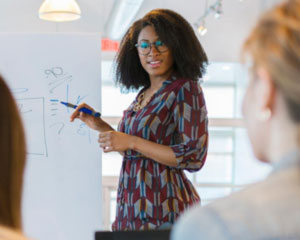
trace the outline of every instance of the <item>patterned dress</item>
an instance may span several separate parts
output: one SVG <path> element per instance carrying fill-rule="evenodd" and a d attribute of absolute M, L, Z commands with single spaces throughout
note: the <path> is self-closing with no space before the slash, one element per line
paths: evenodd
<path fill-rule="evenodd" d="M 199 170 L 203 165 L 205 161 L 207 152 L 208 132 L 207 123 L 207 113 L 202 90 L 198 82 L 187 79 L 182 79 L 173 77 L 163 82 L 162 86 L 152 97 L 149 103 L 143 108 L 135 112 L 133 108 L 137 101 L 138 97 L 144 89 L 141 90 L 137 97 L 125 112 L 119 126 L 119 131 L 171 147 L 175 154 L 178 165 L 175 167 L 170 167 L 159 163 L 133 150 L 127 150 L 124 155 L 120 176 L 117 197 L 117 207 L 116 218 L 112 226 L 112 230 L 132 230 L 155 229 L 166 223 L 172 224 L 182 211 L 194 203 L 200 201 L 198 194 L 191 183 L 185 175 L 183 170 L 187 170 L 191 172 Z"/>

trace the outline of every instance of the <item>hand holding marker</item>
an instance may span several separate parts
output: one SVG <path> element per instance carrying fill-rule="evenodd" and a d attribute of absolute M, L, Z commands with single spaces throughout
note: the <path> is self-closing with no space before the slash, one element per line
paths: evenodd
<path fill-rule="evenodd" d="M 80 108 L 79 111 L 80 112 L 81 112 L 91 115 L 95 117 L 100 117 L 101 115 L 101 113 L 93 111 L 87 108 L 83 107 L 84 108 Z M 61 101 L 60 103 L 68 107 L 76 109 L 77 107 L 78 106 L 70 103 L 64 102 Z"/>

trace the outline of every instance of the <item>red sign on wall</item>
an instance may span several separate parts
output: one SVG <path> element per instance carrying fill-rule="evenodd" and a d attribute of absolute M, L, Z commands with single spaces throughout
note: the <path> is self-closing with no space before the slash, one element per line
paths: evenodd
<path fill-rule="evenodd" d="M 101 41 L 101 49 L 102 51 L 106 51 L 117 52 L 119 49 L 119 45 L 120 45 L 118 41 L 110 40 L 112 39 L 103 38 Z"/>

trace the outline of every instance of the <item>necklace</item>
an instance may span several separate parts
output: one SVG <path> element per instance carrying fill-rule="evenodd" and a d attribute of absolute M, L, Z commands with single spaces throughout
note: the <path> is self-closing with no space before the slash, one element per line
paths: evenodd
<path fill-rule="evenodd" d="M 149 103 L 152 98 L 152 97 L 155 93 L 155 92 L 150 95 L 150 96 L 145 99 L 145 91 L 143 92 L 139 95 L 136 103 L 133 108 L 134 111 L 136 112 L 143 108 L 144 107 Z"/>

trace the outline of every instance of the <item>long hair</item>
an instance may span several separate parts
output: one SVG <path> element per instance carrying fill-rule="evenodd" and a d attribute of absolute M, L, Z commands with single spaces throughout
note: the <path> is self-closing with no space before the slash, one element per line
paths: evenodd
<path fill-rule="evenodd" d="M 0 75 L 0 151 L 0 224 L 18 230 L 20 230 L 22 226 L 21 221 L 21 204 L 23 180 L 23 174 L 25 165 L 26 151 L 24 131 L 19 112 L 15 101 L 8 87 Z"/>
<path fill-rule="evenodd" d="M 243 53 L 244 57 L 248 52 L 254 63 L 253 69 L 255 69 L 257 65 L 265 67 L 270 74 L 275 85 L 283 95 L 288 108 L 289 115 L 293 121 L 299 123 L 300 121 L 300 39 L 300 0 L 289 0 L 272 9 L 261 18 L 244 44 Z"/>
<path fill-rule="evenodd" d="M 191 79 L 196 81 L 203 76 L 208 60 L 206 55 L 190 24 L 180 15 L 173 11 L 165 9 L 156 9 L 151 11 L 141 19 L 133 23 L 124 36 L 120 45 L 120 50 L 116 58 L 115 75 L 116 73 L 116 82 L 127 89 L 137 89 L 140 87 L 148 87 L 150 84 L 150 80 L 148 74 L 143 68 L 140 62 L 137 50 L 135 46 L 139 35 L 142 29 L 147 26 L 153 26 L 158 36 L 169 48 L 172 54 L 174 60 L 174 64 L 173 68 L 177 76 Z"/>

